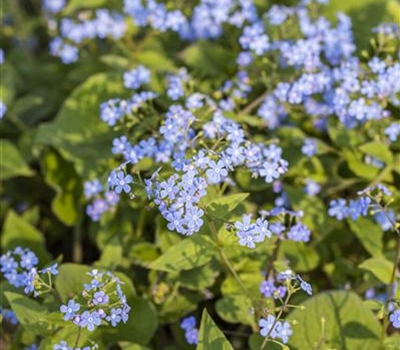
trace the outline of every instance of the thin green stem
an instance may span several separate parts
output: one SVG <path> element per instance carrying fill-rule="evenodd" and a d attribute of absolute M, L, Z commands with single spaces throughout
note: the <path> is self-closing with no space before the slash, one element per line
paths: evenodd
<path fill-rule="evenodd" d="M 263 350 L 267 343 L 271 334 L 274 329 L 276 325 L 279 321 L 289 301 L 292 294 L 290 293 L 288 293 L 288 294 L 277 316 L 276 316 L 275 320 L 265 338 L 260 348 L 260 350 Z"/>

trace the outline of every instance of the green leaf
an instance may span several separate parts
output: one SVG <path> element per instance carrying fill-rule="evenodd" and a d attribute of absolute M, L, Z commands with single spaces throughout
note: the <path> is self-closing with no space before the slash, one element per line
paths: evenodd
<path fill-rule="evenodd" d="M 215 255 L 213 242 L 206 236 L 197 235 L 184 239 L 172 247 L 149 266 L 153 269 L 170 272 L 185 270 L 189 270 L 205 264 L 211 260 L 211 258 Z"/>
<path fill-rule="evenodd" d="M 32 176 L 33 174 L 18 150 L 10 141 L 6 140 L 1 140 L 0 149 L 1 154 L 0 165 L 0 179 L 1 181 L 9 179 L 14 177 L 21 176 Z"/>
<path fill-rule="evenodd" d="M 249 311 L 252 307 L 252 302 L 245 295 L 239 294 L 231 294 L 233 295 L 228 295 L 218 300 L 216 304 L 216 310 L 219 316 L 225 321 L 231 323 L 237 323 L 249 325 L 254 327 L 256 325 L 254 315 Z"/>
<path fill-rule="evenodd" d="M 59 266 L 59 273 L 55 279 L 55 285 L 56 289 L 64 302 L 70 298 L 81 294 L 83 289 L 83 285 L 89 283 L 92 278 L 86 273 L 92 271 L 93 267 L 89 266 L 72 263 L 65 263 Z M 115 275 L 124 283 L 121 288 L 128 298 L 135 296 L 136 293 L 132 284 L 132 280 L 122 273 L 114 272 Z"/>
<path fill-rule="evenodd" d="M 383 243 L 382 241 L 383 237 L 383 231 L 380 226 L 368 219 L 361 216 L 357 221 L 347 220 L 348 223 L 353 233 L 356 235 L 360 242 L 364 247 L 371 255 L 376 256 L 382 255 Z"/>
<path fill-rule="evenodd" d="M 99 261 L 95 263 L 96 267 L 101 267 L 105 268 L 109 270 L 113 270 L 122 262 L 123 248 L 122 244 L 117 237 L 113 237 L 110 242 L 108 242 L 102 250 L 102 253 Z"/>
<path fill-rule="evenodd" d="M 212 201 L 206 205 L 206 209 L 209 214 L 214 217 L 221 218 L 225 217 L 231 212 L 248 197 L 249 193 L 241 193 L 237 194 L 233 194 L 216 199 Z"/>
<path fill-rule="evenodd" d="M 18 246 L 27 247 L 31 249 L 37 254 L 41 264 L 44 264 L 50 260 L 50 257 L 45 248 L 45 242 L 42 233 L 40 232 L 21 217 L 17 215 L 14 211 L 10 210 L 6 215 L 1 238 L 1 246 L 4 251 L 12 249 Z"/>
<path fill-rule="evenodd" d="M 234 350 L 232 346 L 228 341 L 209 315 L 205 308 L 203 311 L 198 341 L 197 350 Z"/>
<path fill-rule="evenodd" d="M 188 270 L 184 270 L 180 271 L 178 279 L 181 285 L 187 288 L 196 290 L 203 291 L 214 283 L 219 273 L 218 269 L 214 261 L 212 261 L 205 265 Z"/>
<path fill-rule="evenodd" d="M 320 260 L 319 256 L 316 251 L 302 242 L 295 242 L 286 240 L 281 243 L 281 248 L 279 249 L 278 260 L 283 260 L 287 259 L 290 261 L 290 265 L 295 271 L 300 272 L 305 272 L 310 271 L 314 269 L 318 266 Z"/>
<path fill-rule="evenodd" d="M 351 171 L 355 172 L 354 173 L 362 178 L 370 180 L 375 179 L 379 171 L 379 169 L 374 166 L 366 164 L 361 158 L 359 154 L 355 154 L 355 153 L 349 150 L 343 150 L 343 155 L 345 158 L 347 162 L 347 164 Z"/>
<path fill-rule="evenodd" d="M 69 0 L 67 5 L 63 11 L 62 10 L 62 14 L 66 16 L 70 15 L 74 12 L 81 9 L 86 9 L 102 7 L 106 5 L 108 1 L 104 0 L 86 0 L 83 2 L 79 0 Z"/>
<path fill-rule="evenodd" d="M 235 67 L 235 56 L 233 52 L 226 49 L 221 46 L 208 41 L 198 41 L 185 49 L 182 54 L 181 57 L 186 64 L 194 71 L 204 76 L 221 76 L 221 74 L 229 75 Z"/>
<path fill-rule="evenodd" d="M 400 334 L 394 334 L 389 337 L 386 338 L 384 344 L 384 350 L 396 350 L 400 349 Z"/>
<path fill-rule="evenodd" d="M 135 344 L 127 342 L 119 342 L 119 344 L 118 344 L 121 348 L 123 350 L 150 350 L 150 349 L 141 345 L 137 344 Z"/>
<path fill-rule="evenodd" d="M 362 301 L 355 293 L 344 291 L 333 291 L 319 294 L 311 298 L 302 304 L 306 310 L 296 309 L 287 317 L 288 322 L 296 320 L 297 324 L 293 330 L 293 334 L 289 341 L 289 345 L 292 350 L 314 349 L 318 343 L 323 345 L 322 350 L 332 349 L 349 350 L 354 350 L 377 349 L 379 346 L 380 324 L 372 312 L 364 306 Z"/>
<path fill-rule="evenodd" d="M 116 132 L 112 131 L 108 125 L 100 119 L 99 114 L 100 110 L 99 108 L 100 104 L 112 98 L 124 98 L 126 93 L 122 83 L 122 77 L 118 74 L 104 73 L 100 73 L 92 76 L 74 90 L 71 95 L 67 98 L 56 118 L 49 123 L 41 125 L 38 129 L 35 141 L 37 145 L 50 145 L 56 148 L 66 160 L 73 162 L 78 173 L 84 178 L 89 178 L 91 173 L 94 173 L 97 166 L 108 159 L 111 155 L 110 146 L 114 137 L 116 136 Z"/>
<path fill-rule="evenodd" d="M 381 142 L 370 142 L 368 143 L 363 145 L 358 148 L 364 153 L 371 156 L 383 161 L 388 165 L 392 164 L 393 162 L 393 155 L 390 150 L 389 146 L 384 144 Z"/>
<path fill-rule="evenodd" d="M 158 325 L 158 318 L 157 313 L 152 303 L 147 299 L 140 297 L 134 297 L 132 298 L 128 298 L 127 302 L 131 307 L 131 309 L 127 323 L 118 325 L 116 328 L 108 327 L 104 329 L 104 337 L 108 343 L 123 341 L 137 343 L 141 345 L 146 345 L 154 335 Z"/>
<path fill-rule="evenodd" d="M 28 331 L 38 335 L 44 336 L 51 333 L 50 325 L 45 319 L 47 312 L 47 308 L 41 305 L 36 301 L 16 293 L 10 292 L 6 292 L 4 293 L 12 309 L 21 325 Z"/>
<path fill-rule="evenodd" d="M 358 266 L 360 268 L 366 270 L 370 272 L 374 275 L 382 282 L 388 285 L 391 281 L 391 275 L 393 268 L 393 263 L 387 260 L 383 257 L 375 257 L 366 260 Z"/>
<path fill-rule="evenodd" d="M 133 263 L 146 267 L 147 267 L 160 256 L 160 255 L 155 245 L 148 242 L 142 242 L 135 244 L 131 249 L 128 256 L 131 258 Z"/>
<path fill-rule="evenodd" d="M 53 213 L 67 226 L 72 226 L 77 222 L 79 214 L 79 201 L 82 191 L 80 179 L 71 163 L 64 160 L 58 153 L 53 150 L 49 150 L 42 158 L 41 165 L 44 173 L 45 181 L 57 192 L 51 204 Z"/>
<path fill-rule="evenodd" d="M 46 350 L 53 349 L 54 345 L 59 343 L 64 340 L 68 345 L 75 344 L 79 333 L 79 340 L 77 346 L 84 347 L 82 346 L 88 345 L 88 338 L 93 339 L 96 337 L 97 330 L 90 332 L 85 328 L 80 327 L 76 325 L 67 323 L 64 320 L 63 322 L 65 326 L 55 333 L 50 336 L 45 337 L 40 344 L 39 350 Z"/>
<path fill-rule="evenodd" d="M 70 298 L 81 293 L 83 289 L 83 283 L 90 283 L 91 277 L 86 274 L 92 270 L 91 266 L 82 265 L 73 263 L 65 263 L 59 266 L 59 272 L 55 279 L 55 285 L 56 289 L 64 302 Z"/>

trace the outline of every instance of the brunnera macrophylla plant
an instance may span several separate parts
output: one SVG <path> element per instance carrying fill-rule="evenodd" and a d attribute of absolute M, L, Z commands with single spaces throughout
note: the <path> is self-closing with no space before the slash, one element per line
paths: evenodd
<path fill-rule="evenodd" d="M 200 1 L 195 4 L 133 0 L 103 8 L 59 0 L 41 2 L 49 36 L 49 55 L 58 57 L 66 67 L 78 67 L 75 77 L 86 70 L 85 60 L 101 55 L 100 72 L 111 61 L 112 75 L 101 74 L 80 86 L 65 102 L 57 120 L 64 118 L 71 130 L 75 116 L 93 102 L 97 120 L 64 137 L 56 126 L 52 131 L 61 137 L 52 143 L 45 127 L 40 129 L 37 138 L 59 150 L 40 159 L 48 182 L 63 194 L 51 209 L 58 218 L 63 218 L 69 201 L 74 181 L 84 181 L 72 238 L 74 254 L 92 266 L 57 262 L 38 269 L 40 253 L 46 262 L 52 259 L 41 251 L 43 242 L 16 247 L 12 239 L 7 238 L 0 264 L 6 287 L 2 316 L 7 326 L 25 336 L 11 340 L 18 346 L 32 349 L 183 348 L 209 349 L 216 344 L 223 349 L 395 349 L 400 323 L 399 257 L 400 253 L 400 195 L 399 48 L 396 39 L 400 32 L 398 26 L 386 23 L 372 29 L 371 48 L 360 53 L 355 42 L 351 19 L 340 12 L 333 22 L 322 15 L 326 0 L 301 0 L 292 7 L 247 0 Z M 100 160 L 97 168 L 83 172 L 78 152 L 86 151 L 72 143 L 100 128 L 109 153 L 94 149 L 90 156 Z M 52 161 L 65 157 L 73 164 L 67 179 L 57 182 Z M 6 104 L 0 103 L 0 115 L 15 121 Z M 91 240 L 98 258 L 81 250 Z M 4 225 L 21 228 L 10 215 Z M 91 141 L 84 146 L 96 148 L 97 144 Z M 38 237 L 26 222 L 31 236 Z M 152 61 L 154 50 L 161 55 Z"/>

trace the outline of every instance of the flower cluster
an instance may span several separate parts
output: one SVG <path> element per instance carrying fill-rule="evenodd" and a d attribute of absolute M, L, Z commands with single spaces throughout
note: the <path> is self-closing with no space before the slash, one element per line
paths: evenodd
<path fill-rule="evenodd" d="M 366 216 L 369 214 L 373 214 L 375 220 L 381 227 L 384 232 L 394 228 L 396 220 L 396 214 L 391 210 L 386 207 L 383 207 L 380 203 L 384 196 L 391 196 L 392 192 L 387 188 L 380 184 L 370 187 L 358 192 L 359 198 L 350 200 L 349 202 L 342 198 L 330 201 L 330 207 L 328 211 L 329 215 L 339 220 L 342 220 L 346 218 L 350 218 L 354 221 L 358 219 L 361 216 Z"/>
<path fill-rule="evenodd" d="M 105 191 L 102 196 L 103 188 L 101 182 L 97 179 L 85 182 L 84 186 L 84 190 L 86 199 L 91 199 L 92 203 L 87 206 L 86 210 L 86 214 L 94 221 L 99 221 L 102 215 L 116 207 L 117 204 L 119 203 L 120 197 L 116 191 Z"/>
<path fill-rule="evenodd" d="M 290 324 L 287 322 L 282 322 L 277 320 L 276 317 L 270 314 L 267 318 L 263 318 L 259 320 L 260 334 L 264 337 L 268 336 L 273 339 L 280 339 L 282 343 L 287 344 L 289 338 L 293 333 Z"/>
<path fill-rule="evenodd" d="M 170 106 L 165 114 L 165 119 L 158 131 L 158 137 L 155 135 L 133 146 L 125 135 L 113 140 L 112 154 L 123 155 L 124 161 L 119 168 L 110 174 L 107 186 L 118 194 L 131 192 L 130 185 L 134 183 L 132 176 L 121 169 L 136 164 L 144 158 L 151 158 L 158 162 L 171 164 L 175 174 L 164 180 L 157 171 L 145 181 L 146 188 L 149 198 L 153 200 L 166 220 L 170 229 L 186 235 L 199 231 L 203 223 L 202 217 L 204 212 L 199 203 L 205 195 L 208 186 L 224 183 L 230 184 L 229 172 L 233 172 L 235 168 L 244 167 L 251 171 L 254 177 L 264 177 L 267 183 L 271 183 L 286 172 L 288 164 L 282 157 L 282 149 L 274 144 L 268 146 L 247 140 L 240 124 L 223 115 L 228 108 L 227 101 L 222 105 L 209 96 L 198 93 L 192 93 L 184 106 L 176 102 Z M 126 112 L 128 104 L 125 100 L 115 99 L 104 103 L 100 107 L 100 117 L 113 126 L 125 116 L 130 117 Z M 185 95 L 182 83 L 190 78 L 185 71 L 181 71 L 176 75 L 167 75 L 167 94 L 173 102 Z M 150 80 L 148 70 L 141 66 L 124 74 L 125 86 L 136 89 Z M 211 110 L 212 120 L 199 125 L 200 120 L 196 117 L 197 111 L 207 105 Z M 233 90 L 239 96 L 246 91 L 246 85 L 244 81 L 235 87 L 235 84 L 225 84 L 222 90 Z M 201 135 L 205 136 L 207 142 L 215 142 L 220 147 L 200 147 L 196 150 Z M 89 207 L 92 211 L 93 204 Z"/>
<path fill-rule="evenodd" d="M 201 0 L 197 6 L 193 7 L 191 17 L 185 17 L 182 11 L 177 9 L 168 11 L 165 5 L 154 0 L 147 0 L 145 6 L 141 0 L 124 0 L 124 12 L 131 16 L 135 24 L 140 27 L 149 26 L 160 32 L 171 31 L 175 32 L 184 40 L 192 40 L 215 38 L 219 37 L 223 33 L 223 24 L 230 24 L 239 27 L 246 21 L 254 21 L 257 17 L 256 9 L 252 1 L 248 0 L 222 0 L 217 2 L 209 0 Z"/>
<path fill-rule="evenodd" d="M 71 347 L 64 341 L 62 341 L 58 344 L 54 345 L 53 350 L 95 350 L 99 349 L 98 345 L 89 346 L 81 347 L 83 348 L 77 347 Z"/>
<path fill-rule="evenodd" d="M 391 314 L 389 318 L 391 323 L 392 324 L 394 328 L 399 329 L 400 327 L 400 309 L 397 309 Z"/>
<path fill-rule="evenodd" d="M 60 57 L 63 63 L 68 64 L 75 62 L 79 59 L 79 45 L 89 40 L 110 38 L 115 39 L 121 38 L 125 33 L 126 28 L 125 21 L 122 15 L 116 13 L 112 13 L 106 9 L 100 9 L 95 11 L 92 18 L 86 18 L 80 21 L 75 21 L 69 18 L 63 18 L 60 23 L 59 27 L 60 35 L 53 39 L 50 43 L 50 52 L 52 56 Z M 45 1 L 45 10 L 53 14 L 57 12 L 63 7 L 61 3 L 54 6 L 49 6 L 49 3 L 54 3 L 54 1 Z M 87 13 L 83 17 L 87 17 Z"/>
<path fill-rule="evenodd" d="M 371 198 L 364 196 L 348 201 L 342 198 L 333 200 L 329 203 L 330 209 L 329 207 L 328 214 L 333 217 L 339 220 L 342 220 L 348 217 L 350 217 L 353 221 L 357 220 L 361 216 L 367 216 L 369 207 L 371 203 Z"/>
<path fill-rule="evenodd" d="M 4 102 L 0 99 L 0 121 L 3 118 L 7 111 L 7 107 Z M 4 54 L 4 50 L 2 49 L 0 49 L 0 65 L 3 65 L 5 61 Z"/>
<path fill-rule="evenodd" d="M 295 276 L 292 270 L 288 270 L 277 274 L 275 280 L 269 276 L 266 280 L 262 281 L 259 288 L 260 293 L 266 298 L 283 299 L 286 295 L 288 291 L 288 284 L 299 285 L 301 289 L 307 293 L 308 295 L 312 295 L 312 286 L 308 283 L 304 281 L 300 275 Z"/>
<path fill-rule="evenodd" d="M 180 327 L 185 331 L 185 337 L 188 343 L 192 345 L 196 345 L 198 342 L 198 330 L 196 327 L 196 320 L 194 316 L 190 316 L 185 318 L 181 321 Z"/>
<path fill-rule="evenodd" d="M 42 0 L 42 5 L 45 11 L 46 12 L 47 12 L 54 15 L 62 11 L 64 8 L 66 4 L 66 0 Z"/>
<path fill-rule="evenodd" d="M 8 309 L 4 309 L 0 307 L 0 315 L 2 319 L 3 320 L 13 325 L 17 325 L 19 322 L 15 314 L 12 310 Z"/>
<path fill-rule="evenodd" d="M 17 247 L 13 250 L 6 253 L 0 256 L 0 270 L 11 285 L 18 288 L 24 288 L 24 292 L 27 294 L 32 293 L 36 296 L 49 291 L 53 287 L 43 279 L 46 275 L 51 282 L 51 275 L 58 275 L 57 263 L 38 271 L 37 267 L 39 260 L 35 253 L 26 248 Z"/>
<path fill-rule="evenodd" d="M 126 323 L 129 317 L 130 307 L 127 303 L 126 297 L 122 290 L 121 285 L 124 283 L 117 277 L 110 272 L 100 271 L 95 269 L 87 274 L 93 278 L 89 284 L 84 284 L 84 289 L 78 301 L 71 299 L 64 305 L 59 308 L 65 321 L 70 321 L 82 328 L 86 328 L 91 332 L 103 323 L 116 327 L 121 322 Z"/>
<path fill-rule="evenodd" d="M 370 120 L 387 118 L 391 113 L 386 107 L 389 102 L 397 106 L 399 102 L 396 96 L 400 90 L 395 77 L 399 75 L 400 65 L 388 59 L 384 60 L 373 56 L 365 66 L 353 54 L 355 50 L 350 19 L 341 13 L 338 17 L 338 26 L 333 28 L 324 16 L 313 21 L 305 6 L 305 2 L 301 2 L 296 8 L 274 5 L 266 15 L 270 25 L 282 25 L 289 18 L 298 22 L 303 38 L 285 37 L 269 42 L 266 33 L 267 24 L 258 21 L 243 29 L 243 34 L 239 40 L 243 49 L 242 56 L 250 52 L 255 56 L 280 54 L 280 68 L 294 67 L 296 72 L 290 81 L 277 83 L 275 89 L 266 95 L 264 100 L 257 113 L 265 120 L 270 128 L 275 128 L 282 124 L 289 111 L 290 105 L 303 105 L 306 113 L 316 117 L 314 124 L 318 128 L 324 127 L 329 116 L 334 114 L 346 127 L 354 127 Z M 303 154 L 313 153 L 313 147 L 303 146 Z M 389 128 L 388 132 L 396 134 L 397 127 L 393 131 Z M 323 62 L 329 61 L 329 66 Z M 390 135 L 391 139 L 398 137 Z"/>

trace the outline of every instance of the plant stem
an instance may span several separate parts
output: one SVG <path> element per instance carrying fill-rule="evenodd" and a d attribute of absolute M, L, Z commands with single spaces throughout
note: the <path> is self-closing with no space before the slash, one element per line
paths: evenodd
<path fill-rule="evenodd" d="M 82 213 L 81 215 L 82 210 L 81 206 L 79 206 L 78 211 L 78 219 L 74 227 L 73 236 L 73 261 L 77 263 L 81 263 L 82 261 L 83 256 L 82 239 L 82 232 L 81 228 L 82 218 Z"/>
<path fill-rule="evenodd" d="M 266 336 L 260 348 L 260 350 L 263 350 L 268 341 L 270 336 L 276 325 L 280 319 L 288 303 L 291 296 L 291 295 L 289 292 L 277 316 L 276 317 L 274 322 Z"/>
<path fill-rule="evenodd" d="M 78 333 L 74 346 L 75 349 L 77 347 L 80 337 L 81 333 L 81 329 L 78 325 Z"/>

